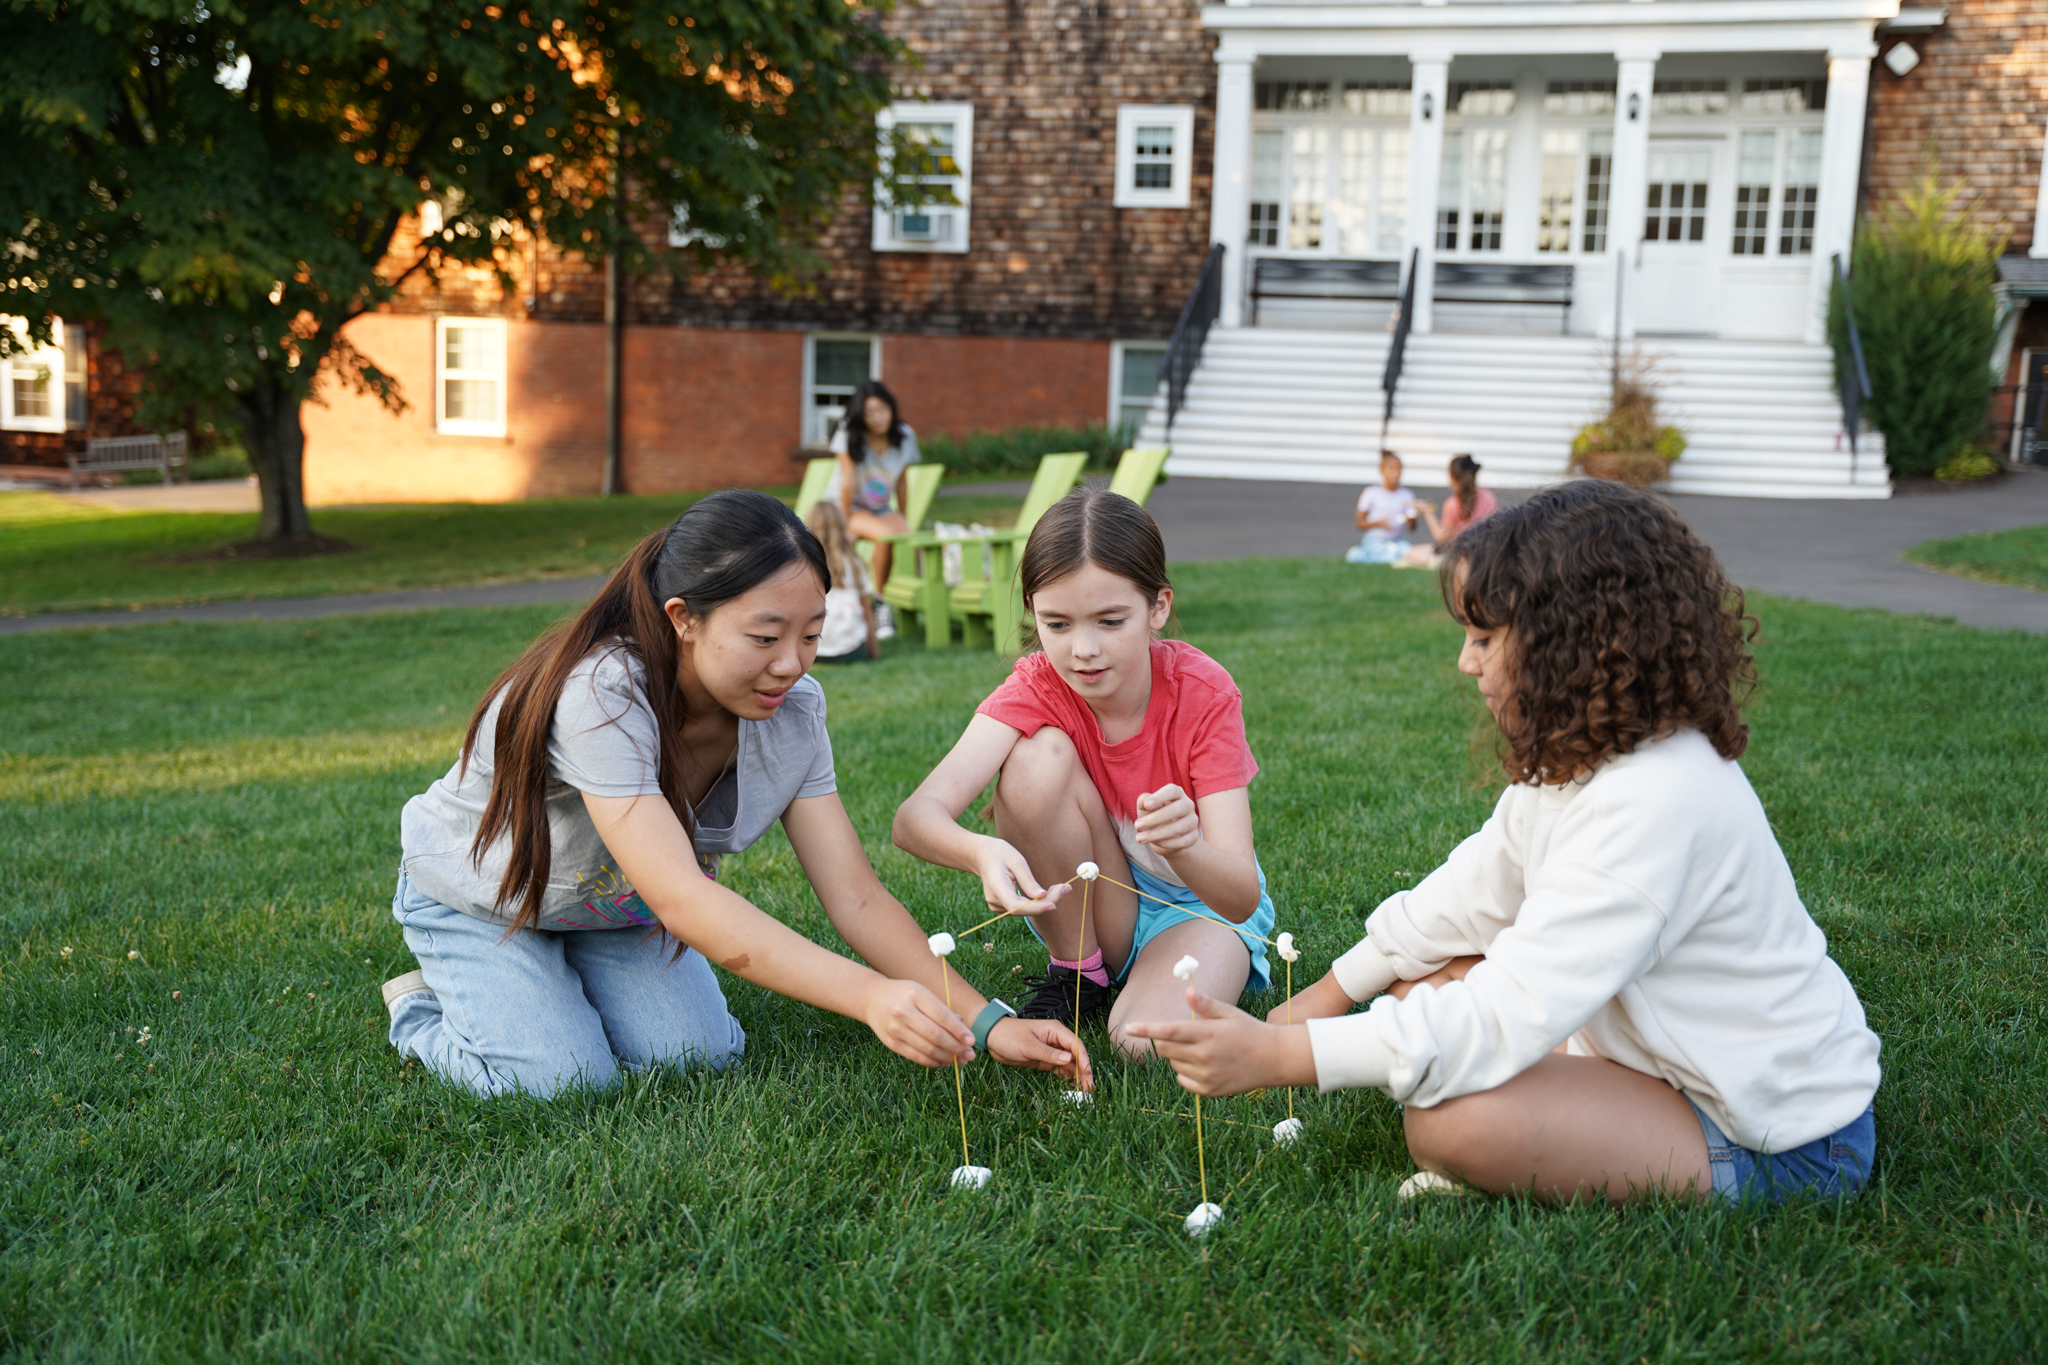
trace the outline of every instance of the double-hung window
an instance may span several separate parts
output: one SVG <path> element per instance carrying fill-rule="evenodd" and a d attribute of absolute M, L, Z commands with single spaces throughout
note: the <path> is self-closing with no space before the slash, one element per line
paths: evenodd
<path fill-rule="evenodd" d="M 13 355 L 0 362 L 0 429 L 60 433 L 66 431 L 69 404 L 67 390 L 70 373 L 63 320 L 52 319 L 53 344 Z M 25 318 L 0 318 L 0 323 L 12 332 L 17 343 L 26 343 L 29 329 Z M 82 362 L 83 332 L 76 334 Z M 79 405 L 82 409 L 82 367 L 81 363 Z"/>
<path fill-rule="evenodd" d="M 503 436 L 506 431 L 506 324 L 502 319 L 446 318 L 436 319 L 436 426 L 441 434 L 469 436 Z"/>
<path fill-rule="evenodd" d="M 899 182 L 916 188 L 921 202 L 892 203 L 885 187 L 878 186 L 871 245 L 875 251 L 965 253 L 969 248 L 973 134 L 973 105 L 899 101 L 876 115 L 882 155 Z M 899 148 L 909 164 L 893 164 Z"/>
<path fill-rule="evenodd" d="M 1439 192 L 1437 248 L 1445 252 L 1491 253 L 1501 251 L 1505 216 L 1510 129 L 1504 127 L 1474 127 L 1445 133 Z"/>
<path fill-rule="evenodd" d="M 1159 385 L 1166 348 L 1160 343 L 1116 342 L 1112 346 L 1111 405 L 1109 420 L 1121 443 L 1134 441 L 1154 400 Z"/>
<path fill-rule="evenodd" d="M 1192 106 L 1151 106 L 1129 105 L 1118 109 L 1114 206 L 1122 208 L 1184 208 L 1189 207 L 1194 113 Z"/>
<path fill-rule="evenodd" d="M 848 401 L 858 385 L 880 375 L 880 348 L 873 337 L 842 335 L 812 335 L 806 339 L 805 365 L 806 385 L 802 443 L 811 448 L 825 448 L 847 410 Z"/>

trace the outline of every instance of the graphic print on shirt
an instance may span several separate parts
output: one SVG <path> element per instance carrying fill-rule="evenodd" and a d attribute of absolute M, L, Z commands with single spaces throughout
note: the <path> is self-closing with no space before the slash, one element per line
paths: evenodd
<path fill-rule="evenodd" d="M 651 925 L 656 919 L 637 892 L 614 869 L 601 866 L 595 873 L 579 879 L 578 894 L 582 902 L 581 908 L 593 919 L 609 927 L 627 927 Z M 590 927 L 571 916 L 561 915 L 550 922 L 558 926 L 580 928 Z"/>

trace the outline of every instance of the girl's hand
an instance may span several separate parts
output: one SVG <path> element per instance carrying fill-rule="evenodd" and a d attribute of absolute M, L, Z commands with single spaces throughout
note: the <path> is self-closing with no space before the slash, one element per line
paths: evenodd
<path fill-rule="evenodd" d="M 1181 1087 L 1205 1096 L 1231 1095 L 1264 1086 L 1314 1084 L 1316 1079 L 1313 1054 L 1305 1027 L 1282 1028 L 1261 1022 L 1232 1006 L 1208 997 L 1190 986 L 1185 993 L 1193 1018 L 1186 1021 L 1129 1024 L 1126 1033 L 1152 1041 L 1158 1053 L 1174 1067 Z"/>
<path fill-rule="evenodd" d="M 1140 795 L 1137 800 L 1137 817 L 1134 828 L 1137 840 L 1168 856 L 1184 852 L 1202 840 L 1197 803 L 1175 784 L 1169 784 L 1157 791 Z"/>
<path fill-rule="evenodd" d="M 986 903 L 996 913 L 1035 916 L 1049 910 L 1072 889 L 1070 884 L 1060 883 L 1049 889 L 1041 888 L 1033 877 L 1027 861 L 1014 847 L 999 839 L 990 839 L 976 869 L 982 880 Z"/>
<path fill-rule="evenodd" d="M 1327 974 L 1314 984 L 1298 992 L 1288 1000 L 1268 1011 L 1267 1022 L 1275 1024 L 1302 1023 L 1311 1018 L 1340 1017 L 1350 1012 L 1355 1004 L 1332 974 Z"/>
<path fill-rule="evenodd" d="M 881 1042 L 896 1053 L 923 1066 L 938 1068 L 972 1059 L 974 1038 L 969 1027 L 930 990 L 916 982 L 883 978 L 870 993 L 862 1017 Z"/>
<path fill-rule="evenodd" d="M 1049 1071 L 1072 1077 L 1083 1092 L 1093 1090 L 1092 1065 L 1084 1047 L 1077 1037 L 1057 1021 L 1009 1017 L 1001 1020 L 989 1031 L 987 1042 L 988 1054 L 1004 1065 Z"/>

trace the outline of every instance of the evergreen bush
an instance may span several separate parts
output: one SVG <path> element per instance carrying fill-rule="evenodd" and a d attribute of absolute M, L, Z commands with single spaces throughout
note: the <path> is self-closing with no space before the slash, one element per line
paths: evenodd
<path fill-rule="evenodd" d="M 1050 453 L 1087 451 L 1090 471 L 1110 470 L 1126 444 L 1130 433 L 1100 422 L 1082 427 L 1053 425 L 1016 427 L 997 431 L 978 431 L 959 437 L 940 434 L 918 436 L 922 458 L 945 464 L 950 471 L 963 474 L 1016 472 L 1028 475 L 1036 470 L 1041 457 Z"/>
<path fill-rule="evenodd" d="M 1894 476 L 1930 475 L 1978 437 L 1997 378 L 1989 367 L 1998 325 L 1996 244 L 1989 231 L 1956 210 L 1954 190 L 1942 190 L 1931 175 L 1857 235 L 1846 294 L 1854 309 L 1872 392 L 1862 411 L 1885 436 L 1889 463 Z M 1838 282 L 1831 291 L 1829 323 L 1839 391 L 1846 391 L 1853 373 L 1842 287 Z"/>

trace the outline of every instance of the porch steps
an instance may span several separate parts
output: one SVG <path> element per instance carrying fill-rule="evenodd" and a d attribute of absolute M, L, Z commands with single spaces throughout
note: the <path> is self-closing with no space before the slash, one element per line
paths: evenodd
<path fill-rule="evenodd" d="M 1172 434 L 1170 472 L 1201 477 L 1257 478 L 1365 484 L 1375 478 L 1387 334 L 1258 327 L 1213 331 Z M 1886 498 L 1890 493 L 1881 436 L 1865 434 L 1853 466 L 1832 384 L 1832 355 L 1825 345 L 1644 337 L 1639 347 L 1656 361 L 1665 419 L 1687 432 L 1689 449 L 1673 469 L 1670 490 L 1685 493 L 1796 498 Z M 1408 461 L 1410 482 L 1441 483 L 1441 467 L 1457 452 L 1471 452 L 1483 465 L 1482 483 L 1525 488 L 1564 479 L 1572 435 L 1604 407 L 1612 357 L 1607 346 L 1590 338 L 1439 333 L 1411 338 L 1387 444 Z M 1165 441 L 1163 398 L 1143 425 L 1141 443 Z"/>

